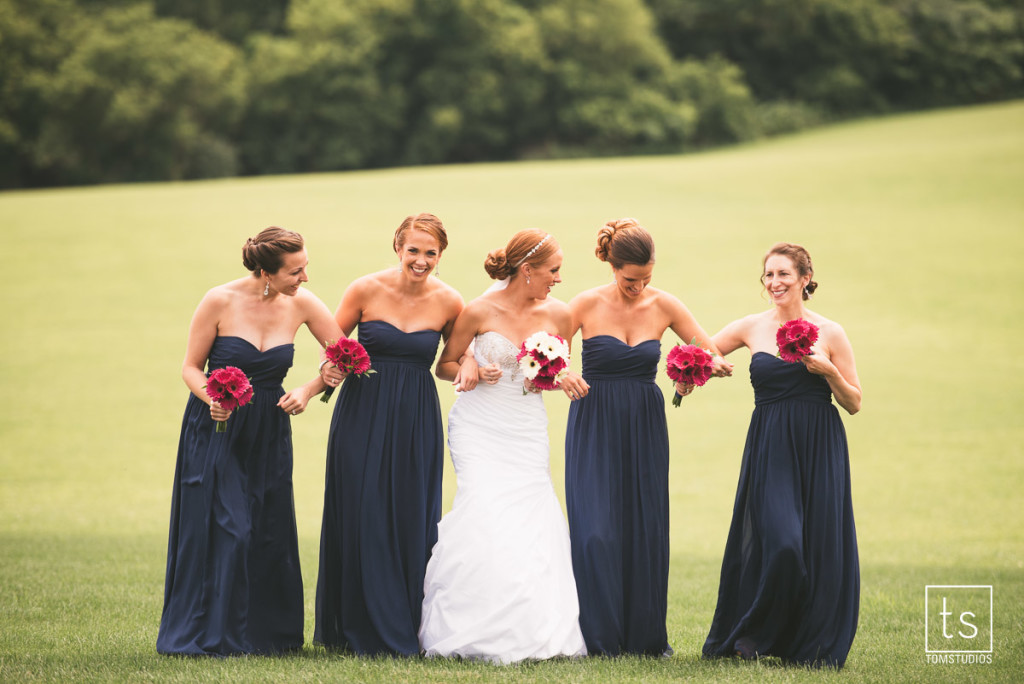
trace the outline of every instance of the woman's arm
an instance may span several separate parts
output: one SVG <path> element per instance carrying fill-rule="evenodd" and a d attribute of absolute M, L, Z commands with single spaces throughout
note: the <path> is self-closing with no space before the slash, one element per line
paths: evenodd
<path fill-rule="evenodd" d="M 559 307 L 555 317 L 555 322 L 561 336 L 565 339 L 571 351 L 572 339 L 579 330 L 582 324 L 580 318 L 581 308 L 580 296 L 576 296 L 565 308 Z M 562 380 L 559 387 L 571 401 L 581 399 L 589 393 L 589 384 L 577 373 L 570 370 Z"/>
<path fill-rule="evenodd" d="M 218 325 L 221 313 L 228 302 L 228 295 L 220 288 L 215 288 L 208 291 L 197 307 L 190 322 L 185 358 L 182 367 L 182 378 L 193 394 L 211 407 L 210 413 L 213 420 L 220 421 L 227 420 L 231 412 L 222 408 L 208 396 L 204 388 L 207 383 L 205 368 L 208 357 L 218 331 Z"/>
<path fill-rule="evenodd" d="M 723 352 L 713 338 L 707 334 L 684 304 L 674 296 L 662 292 L 663 302 L 663 307 L 669 314 L 669 327 L 686 343 L 696 339 L 696 344 L 712 352 L 714 359 L 714 373 L 715 377 L 732 376 L 733 364 L 725 361 Z"/>
<path fill-rule="evenodd" d="M 852 346 L 842 327 L 833 322 L 828 322 L 822 331 L 827 338 L 828 354 L 817 351 L 803 358 L 803 362 L 810 372 L 823 376 L 827 381 L 836 400 L 851 416 L 855 414 L 861 409 L 862 393 L 856 368 Z"/>
<path fill-rule="evenodd" d="M 748 346 L 747 339 L 751 323 L 750 317 L 746 317 L 730 322 L 711 338 L 716 350 L 724 356 L 729 354 L 743 346 Z"/>
<path fill-rule="evenodd" d="M 472 341 L 458 360 L 458 369 L 452 383 L 457 391 L 472 391 L 478 383 L 479 377 L 479 369 L 473 353 L 473 346 Z M 446 314 L 448 318 L 442 329 L 442 339 L 447 342 L 450 338 L 457 319 L 465 307 L 465 302 L 454 288 L 449 288 L 451 292 L 447 306 Z"/>
<path fill-rule="evenodd" d="M 435 368 L 435 373 L 438 378 L 449 381 L 455 380 L 459 372 L 460 360 L 478 332 L 482 317 L 483 307 L 475 300 L 465 307 L 456 319 L 451 332 Z"/>
<path fill-rule="evenodd" d="M 326 346 L 328 340 L 336 340 L 343 335 L 336 321 L 325 304 L 309 290 L 301 290 L 296 296 L 303 323 L 322 347 Z M 277 405 L 286 412 L 295 415 L 304 411 L 309 400 L 329 387 L 322 373 L 318 373 L 315 377 L 304 384 L 288 392 L 280 398 Z"/>
<path fill-rule="evenodd" d="M 373 276 L 365 276 L 352 282 L 345 291 L 335 313 L 334 317 L 342 336 L 346 337 L 350 336 L 352 332 L 360 321 L 366 304 L 366 298 L 367 280 Z"/>
<path fill-rule="evenodd" d="M 366 303 L 367 280 L 373 277 L 368 275 L 357 279 L 351 283 L 344 292 L 334 315 L 335 323 L 337 327 L 337 336 L 320 341 L 322 347 L 326 347 L 330 343 L 336 342 L 343 337 L 348 338 L 361 319 Z M 319 372 L 328 389 L 338 386 L 345 379 L 346 375 L 332 363 L 326 361 L 326 356 L 321 350 Z"/>

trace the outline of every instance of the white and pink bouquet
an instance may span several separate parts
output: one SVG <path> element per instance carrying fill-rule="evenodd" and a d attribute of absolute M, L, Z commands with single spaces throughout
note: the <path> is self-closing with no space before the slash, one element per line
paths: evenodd
<path fill-rule="evenodd" d="M 523 373 L 537 390 L 550 390 L 557 389 L 568 371 L 569 361 L 569 348 L 567 343 L 562 337 L 541 331 L 533 334 L 524 341 L 516 358 Z"/>

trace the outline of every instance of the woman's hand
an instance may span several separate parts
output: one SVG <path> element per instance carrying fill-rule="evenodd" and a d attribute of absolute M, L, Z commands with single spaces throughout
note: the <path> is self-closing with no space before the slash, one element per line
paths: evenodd
<path fill-rule="evenodd" d="M 840 374 L 838 369 L 827 356 L 815 347 L 812 347 L 811 352 L 803 357 L 801 360 L 809 372 L 828 378 L 833 378 Z"/>
<path fill-rule="evenodd" d="M 479 380 L 491 385 L 497 384 L 503 375 L 503 373 L 500 367 L 497 363 L 493 363 L 479 367 L 478 374 Z"/>
<path fill-rule="evenodd" d="M 680 382 L 676 382 L 675 387 L 675 391 L 679 396 L 685 397 L 691 394 L 696 386 L 693 384 Z"/>
<path fill-rule="evenodd" d="M 338 387 L 347 375 L 333 363 L 327 362 L 320 368 L 320 373 L 327 387 Z"/>
<path fill-rule="evenodd" d="M 212 419 L 217 422 L 225 422 L 230 416 L 232 411 L 222 408 L 217 401 L 212 401 L 210 405 L 210 414 Z"/>
<path fill-rule="evenodd" d="M 712 373 L 714 377 L 728 377 L 732 375 L 734 364 L 727 361 L 722 356 L 715 354 L 713 357 L 713 369 Z"/>
<path fill-rule="evenodd" d="M 476 386 L 480 378 L 478 364 L 473 356 L 467 355 L 462 360 L 453 382 L 453 386 L 457 392 L 465 392 L 472 391 Z"/>
<path fill-rule="evenodd" d="M 303 386 L 288 392 L 281 397 L 277 404 L 282 410 L 289 414 L 294 416 L 302 413 L 305 409 L 309 399 L 308 390 Z"/>
<path fill-rule="evenodd" d="M 587 395 L 589 391 L 589 385 L 581 376 L 574 372 L 570 371 L 566 375 L 561 382 L 560 387 L 570 399 L 570 401 L 581 399 Z"/>

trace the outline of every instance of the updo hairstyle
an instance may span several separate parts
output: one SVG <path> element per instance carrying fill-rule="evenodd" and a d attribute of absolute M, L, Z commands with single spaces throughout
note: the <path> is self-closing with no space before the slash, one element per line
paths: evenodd
<path fill-rule="evenodd" d="M 484 264 L 485 270 L 492 279 L 499 280 L 516 277 L 522 264 L 527 263 L 535 267 L 540 266 L 553 256 L 559 248 L 557 241 L 550 234 L 538 229 L 526 229 L 516 233 L 504 248 L 493 250 L 488 254 Z"/>
<path fill-rule="evenodd" d="M 800 276 L 810 276 L 811 278 L 802 293 L 802 299 L 806 301 L 811 298 L 818 286 L 817 282 L 813 280 L 813 267 L 811 257 L 805 248 L 793 243 L 781 242 L 772 246 L 763 258 L 761 282 L 764 286 L 764 277 L 763 272 L 767 259 L 774 254 L 782 255 L 790 259 Z"/>
<path fill-rule="evenodd" d="M 256 277 L 260 276 L 260 271 L 270 274 L 276 273 L 284 263 L 284 255 L 301 251 L 305 245 L 301 234 L 274 226 L 263 230 L 255 237 L 248 238 L 243 248 L 243 265 Z"/>
<path fill-rule="evenodd" d="M 615 269 L 620 269 L 627 264 L 645 266 L 654 261 L 654 245 L 652 236 L 634 218 L 623 218 L 607 222 L 598 232 L 595 254 L 602 261 L 610 263 Z"/>
<path fill-rule="evenodd" d="M 445 250 L 448 244 L 446 232 L 441 220 L 433 214 L 427 213 L 421 213 L 406 217 L 395 231 L 393 243 L 393 248 L 396 253 L 400 251 L 405 242 L 408 231 L 413 230 L 420 230 L 428 234 L 438 241 L 441 253 Z"/>

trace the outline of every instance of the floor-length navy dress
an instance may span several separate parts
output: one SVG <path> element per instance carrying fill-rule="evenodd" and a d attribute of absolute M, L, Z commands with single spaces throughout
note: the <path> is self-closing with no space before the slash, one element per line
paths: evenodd
<path fill-rule="evenodd" d="M 279 653 L 303 646 L 303 589 L 300 571 L 292 483 L 292 446 L 290 418 L 275 404 L 284 393 L 282 382 L 293 361 L 292 343 L 261 351 L 241 337 L 219 336 L 214 340 L 208 361 L 209 371 L 235 365 L 248 375 L 255 391 L 251 403 L 232 412 L 224 433 L 217 433 L 207 404 L 194 395 L 189 396 L 182 424 L 173 489 L 163 612 L 157 642 L 157 651 L 168 654 L 225 655 L 249 653 Z"/>
<path fill-rule="evenodd" d="M 849 458 L 845 431 L 827 382 L 800 363 L 788 363 L 766 352 L 755 352 L 750 362 L 750 377 L 755 393 L 755 404 L 743 456 L 733 516 L 723 560 L 717 608 L 703 651 L 706 657 L 735 655 L 738 639 L 749 653 L 777 657 L 794 663 L 843 667 L 856 632 L 859 604 L 859 564 L 851 496 Z"/>
<path fill-rule="evenodd" d="M 669 514 L 668 491 L 669 446 L 663 394 L 654 381 L 660 356 L 660 340 L 648 340 L 631 347 L 613 336 L 599 335 L 582 340 L 583 377 L 591 387 L 587 396 L 571 403 L 566 434 L 566 495 L 573 564 L 580 607 L 580 624 L 589 654 L 634 654 L 661 655 L 668 647 L 666 625 L 669 554 Z"/>
<path fill-rule="evenodd" d="M 441 487 L 443 460 L 443 429 L 439 401 L 431 369 L 441 335 L 433 330 L 405 332 L 384 321 L 364 321 L 358 325 L 358 339 L 370 355 L 374 374 L 346 379 L 336 402 L 329 438 L 316 608 L 315 641 L 326 646 L 346 649 L 362 654 L 418 655 L 425 568 L 437 536 L 437 524 L 441 516 Z"/>

